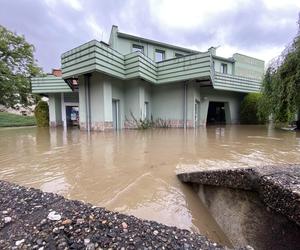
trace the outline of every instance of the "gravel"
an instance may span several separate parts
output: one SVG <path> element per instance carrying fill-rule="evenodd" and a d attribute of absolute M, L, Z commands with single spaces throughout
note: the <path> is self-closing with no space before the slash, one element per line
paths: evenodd
<path fill-rule="evenodd" d="M 135 217 L 109 211 L 103 208 L 93 206 L 79 201 L 66 199 L 59 195 L 50 193 L 46 193 L 36 189 L 27 188 L 0 180 L 0 249 L 9 249 L 95 249 L 224 249 L 223 247 L 209 240 L 205 236 L 188 231 L 168 226 L 152 221 L 142 220 Z"/>

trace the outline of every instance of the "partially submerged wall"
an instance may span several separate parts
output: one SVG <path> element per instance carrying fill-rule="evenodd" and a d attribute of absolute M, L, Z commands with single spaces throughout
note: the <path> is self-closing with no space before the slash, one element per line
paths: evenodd
<path fill-rule="evenodd" d="M 184 173 L 177 175 L 182 182 L 192 183 L 199 197 L 207 207 L 217 222 L 231 241 L 235 247 L 250 245 L 256 249 L 293 249 L 300 244 L 300 165 L 289 165 L 277 167 L 272 166 L 256 168 L 232 169 L 220 169 L 210 170 L 204 169 L 191 173 Z"/>
<path fill-rule="evenodd" d="M 256 249 L 292 249 L 299 244 L 300 238 L 300 232 L 299 227 L 295 223 L 291 223 L 286 217 L 265 206 L 256 192 L 227 188 L 219 187 L 208 185 L 198 185 L 198 195 L 203 203 L 205 204 L 216 221 L 235 247 L 241 247 L 246 245 L 250 245 Z"/>

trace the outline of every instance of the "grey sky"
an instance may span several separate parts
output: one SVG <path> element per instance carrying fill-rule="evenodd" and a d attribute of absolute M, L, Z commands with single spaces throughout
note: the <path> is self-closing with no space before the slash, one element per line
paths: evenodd
<path fill-rule="evenodd" d="M 47 72 L 54 68 L 60 67 L 60 55 L 68 50 L 92 39 L 107 41 L 112 24 L 118 25 L 121 31 L 165 42 L 205 51 L 210 46 L 221 46 L 216 53 L 222 56 L 230 56 L 235 52 L 244 53 L 267 61 L 279 54 L 286 44 L 290 42 L 296 34 L 298 14 L 300 10 L 300 1 L 292 0 L 279 1 L 273 0 L 215 0 L 206 1 L 194 0 L 151 0 L 147 1 L 137 0 L 44 0 L 0 0 L 0 24 L 19 34 L 24 34 L 27 40 L 36 46 L 36 57 L 40 66 Z"/>

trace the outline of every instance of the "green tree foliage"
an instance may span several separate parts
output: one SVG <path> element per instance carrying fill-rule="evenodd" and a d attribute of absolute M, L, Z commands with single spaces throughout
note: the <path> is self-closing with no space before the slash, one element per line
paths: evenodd
<path fill-rule="evenodd" d="M 23 106 L 27 106 L 35 102 L 39 98 L 30 94 L 30 77 L 40 75 L 42 70 L 36 65 L 33 53 L 34 53 L 34 46 L 25 41 L 24 36 L 20 36 L 8 30 L 4 27 L 0 25 L 0 103 L 8 107 L 13 107 L 17 104 L 22 104 Z"/>
<path fill-rule="evenodd" d="M 258 109 L 259 103 L 261 99 L 262 95 L 259 93 L 248 93 L 244 98 L 241 104 L 240 117 L 242 125 L 243 124 L 258 124 L 263 122 L 266 120 L 265 117 L 259 117 L 258 113 Z"/>
<path fill-rule="evenodd" d="M 265 75 L 263 83 L 262 94 L 262 98 L 259 104 L 259 114 L 262 118 L 272 114 L 275 123 L 280 124 L 291 123 L 294 119 L 296 114 L 300 109 L 300 18 L 299 20 L 299 27 L 298 34 L 293 41 L 282 53 L 278 58 L 271 63 Z"/>
<path fill-rule="evenodd" d="M 39 127 L 48 127 L 49 125 L 49 110 L 48 103 L 44 101 L 39 101 L 34 111 L 35 116 L 37 125 Z"/>

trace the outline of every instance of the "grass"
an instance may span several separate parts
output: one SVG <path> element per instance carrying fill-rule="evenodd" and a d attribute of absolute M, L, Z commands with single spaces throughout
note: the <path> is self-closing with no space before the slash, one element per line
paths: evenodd
<path fill-rule="evenodd" d="M 0 112 L 0 127 L 11 127 L 28 126 L 32 126 L 36 125 L 36 121 L 34 116 L 25 116 L 17 115 L 9 113 L 4 112 Z"/>

